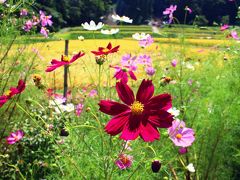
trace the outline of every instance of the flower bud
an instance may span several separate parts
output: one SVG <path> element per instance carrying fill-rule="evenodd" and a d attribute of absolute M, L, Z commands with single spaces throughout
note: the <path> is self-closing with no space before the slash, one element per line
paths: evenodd
<path fill-rule="evenodd" d="M 159 160 L 154 160 L 152 163 L 151 167 L 153 172 L 155 173 L 159 172 L 160 168 L 161 168 L 161 164 Z"/>

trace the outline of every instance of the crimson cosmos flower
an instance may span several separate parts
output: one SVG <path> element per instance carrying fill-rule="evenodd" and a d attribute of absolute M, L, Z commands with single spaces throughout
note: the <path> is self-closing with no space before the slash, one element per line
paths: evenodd
<path fill-rule="evenodd" d="M 106 124 L 105 131 L 109 134 L 113 136 L 121 133 L 120 138 L 126 140 L 133 140 L 140 136 L 143 140 L 147 142 L 151 142 L 159 138 L 159 133 L 156 127 L 163 128 L 167 128 L 172 126 L 173 116 L 167 112 L 172 106 L 172 102 L 170 94 L 161 94 L 153 97 L 154 87 L 151 80 L 146 80 L 144 79 L 141 84 L 139 88 L 135 99 L 134 94 L 130 87 L 125 83 L 121 81 L 116 84 L 116 88 L 119 98 L 126 104 L 122 104 L 109 100 L 101 100 L 99 104 L 100 108 L 99 110 L 109 115 L 111 115 L 114 117 Z"/>
<path fill-rule="evenodd" d="M 118 51 L 120 46 L 121 45 L 115 46 L 117 47 L 112 48 L 112 44 L 110 43 L 109 43 L 106 48 L 102 47 L 100 47 L 99 46 L 98 51 L 91 51 L 92 53 L 98 56 L 103 55 L 107 55 Z"/>
<path fill-rule="evenodd" d="M 26 86 L 24 81 L 21 78 L 18 82 L 18 86 L 16 87 L 12 87 L 1 96 L 0 97 L 0 107 L 1 107 L 12 97 L 17 94 L 19 94 L 23 92 Z"/>
<path fill-rule="evenodd" d="M 52 59 L 51 63 L 52 64 L 47 67 L 46 72 L 50 72 L 54 70 L 59 67 L 66 65 L 69 65 L 81 57 L 85 55 L 85 53 L 83 53 L 79 52 L 79 53 L 75 55 L 70 59 L 68 56 L 62 55 L 61 60 L 61 61 L 54 59 Z"/>

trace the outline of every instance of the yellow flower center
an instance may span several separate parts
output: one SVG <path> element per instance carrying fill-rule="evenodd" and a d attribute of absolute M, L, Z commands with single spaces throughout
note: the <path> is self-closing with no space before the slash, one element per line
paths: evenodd
<path fill-rule="evenodd" d="M 7 90 L 4 94 L 6 96 L 10 96 L 11 92 L 11 90 Z"/>
<path fill-rule="evenodd" d="M 34 74 L 33 77 L 34 80 L 41 80 L 41 76 L 38 74 Z"/>
<path fill-rule="evenodd" d="M 181 134 L 177 134 L 176 137 L 177 139 L 181 139 L 182 137 L 182 135 Z"/>
<path fill-rule="evenodd" d="M 109 51 L 109 49 L 105 48 L 101 51 L 105 53 Z"/>
<path fill-rule="evenodd" d="M 63 56 L 62 61 L 69 62 L 70 60 L 70 58 L 68 56 L 64 55 Z"/>
<path fill-rule="evenodd" d="M 136 101 L 130 106 L 132 107 L 130 107 L 132 112 L 134 115 L 138 115 L 142 114 L 142 113 L 144 109 L 144 105 L 138 101 Z"/>

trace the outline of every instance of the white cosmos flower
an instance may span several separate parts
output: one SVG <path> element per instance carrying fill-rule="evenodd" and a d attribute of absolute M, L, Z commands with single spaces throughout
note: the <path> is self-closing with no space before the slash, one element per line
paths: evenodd
<path fill-rule="evenodd" d="M 92 31 L 100 29 L 105 25 L 101 22 L 99 22 L 96 26 L 96 24 L 92 19 L 89 24 L 88 22 L 87 24 L 87 22 L 80 24 L 82 25 L 84 29 L 88 30 L 92 30 Z"/>
<path fill-rule="evenodd" d="M 133 21 L 133 20 L 126 16 L 121 16 L 121 17 L 118 15 L 112 15 L 113 20 L 118 21 L 122 21 L 128 23 L 132 23 Z"/>
<path fill-rule="evenodd" d="M 138 41 L 142 40 L 147 39 L 150 35 L 143 32 L 141 33 L 136 33 L 132 35 L 132 38 L 138 40 Z"/>
<path fill-rule="evenodd" d="M 103 34 L 110 35 L 117 34 L 119 31 L 119 29 L 115 29 L 105 30 L 102 29 L 101 32 Z"/>
<path fill-rule="evenodd" d="M 51 100 L 50 99 L 49 104 L 50 107 L 57 106 L 58 106 L 62 104 L 66 101 L 66 98 L 62 97 L 57 97 L 53 100 Z"/>
<path fill-rule="evenodd" d="M 175 117 L 179 116 L 180 112 L 179 110 L 174 107 L 172 108 L 170 108 L 167 112 L 174 116 Z"/>
<path fill-rule="evenodd" d="M 191 163 L 186 167 L 188 171 L 193 173 L 194 171 L 195 173 L 195 169 L 192 163 Z"/>
<path fill-rule="evenodd" d="M 82 41 L 84 40 L 84 37 L 82 36 L 78 36 L 78 39 Z"/>
<path fill-rule="evenodd" d="M 60 106 L 55 107 L 55 111 L 58 115 L 59 114 L 62 112 L 70 112 L 74 111 L 75 107 L 74 108 L 74 104 L 70 103 L 65 105 L 63 104 L 58 105 Z"/>

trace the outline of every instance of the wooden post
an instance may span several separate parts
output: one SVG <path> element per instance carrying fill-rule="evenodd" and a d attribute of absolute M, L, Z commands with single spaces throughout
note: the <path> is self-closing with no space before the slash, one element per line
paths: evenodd
<path fill-rule="evenodd" d="M 66 99 L 66 103 L 67 102 L 67 98 L 68 84 L 68 65 L 65 65 L 64 68 L 64 90 L 63 95 Z M 69 40 L 65 40 L 65 55 L 68 56 L 69 42 Z"/>

